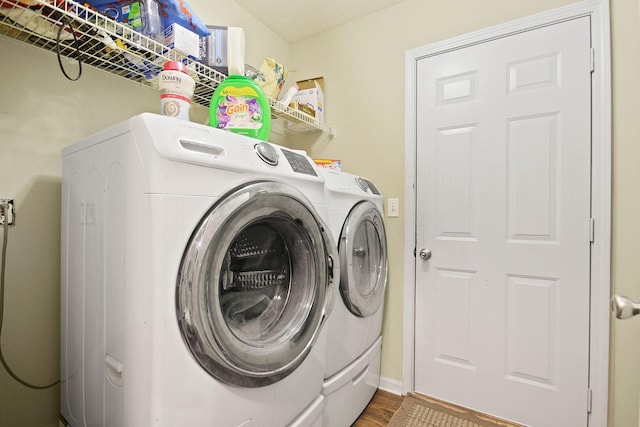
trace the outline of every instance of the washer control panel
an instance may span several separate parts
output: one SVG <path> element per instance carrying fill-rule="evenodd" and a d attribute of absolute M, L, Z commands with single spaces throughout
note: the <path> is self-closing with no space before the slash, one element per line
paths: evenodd
<path fill-rule="evenodd" d="M 313 176 L 318 176 L 313 165 L 306 156 L 292 151 L 281 148 L 282 153 L 294 172 L 301 173 Z M 272 144 L 263 141 L 254 145 L 255 152 L 260 159 L 271 166 L 276 166 L 279 162 L 279 152 Z"/>
<path fill-rule="evenodd" d="M 294 171 L 294 172 L 317 176 L 315 169 L 309 161 L 307 157 L 289 150 L 282 149 L 282 152 Z"/>

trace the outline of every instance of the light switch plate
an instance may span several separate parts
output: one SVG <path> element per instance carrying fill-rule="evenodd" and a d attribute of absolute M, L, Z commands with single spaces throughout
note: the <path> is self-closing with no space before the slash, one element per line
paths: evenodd
<path fill-rule="evenodd" d="M 387 202 L 388 217 L 398 217 L 399 215 L 399 199 L 397 198 L 389 198 Z"/>

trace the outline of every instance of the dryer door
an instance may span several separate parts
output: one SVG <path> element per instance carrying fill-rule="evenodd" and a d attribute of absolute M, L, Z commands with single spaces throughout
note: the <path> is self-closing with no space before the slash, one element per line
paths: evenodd
<path fill-rule="evenodd" d="M 198 225 L 187 246 L 178 274 L 176 294 L 179 326 L 185 342 L 200 365 L 213 376 L 229 384 L 248 387 L 264 386 L 276 382 L 290 374 L 305 358 L 316 340 L 333 301 L 333 277 L 339 277 L 339 270 L 328 229 L 316 214 L 312 206 L 300 192 L 285 184 L 269 182 L 260 182 L 247 185 L 232 192 L 213 207 Z"/>
<path fill-rule="evenodd" d="M 387 277 L 387 261 L 386 234 L 381 214 L 374 204 L 368 200 L 356 205 L 349 214 L 342 229 L 339 245 L 341 271 L 340 292 L 347 307 L 354 315 L 365 317 L 372 315 L 382 306 Z"/>

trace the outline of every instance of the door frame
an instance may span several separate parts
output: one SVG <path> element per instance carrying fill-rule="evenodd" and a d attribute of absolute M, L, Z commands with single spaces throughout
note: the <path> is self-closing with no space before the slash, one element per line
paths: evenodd
<path fill-rule="evenodd" d="M 591 411 L 589 419 L 589 426 L 606 427 L 608 414 L 609 330 L 610 271 L 611 219 L 611 160 L 612 156 L 611 119 L 611 62 L 609 4 L 608 0 L 587 0 L 573 4 L 407 51 L 405 55 L 406 78 L 405 83 L 405 201 L 404 262 L 403 367 L 402 394 L 414 391 L 415 335 L 415 303 L 416 195 L 415 191 L 416 171 L 416 111 L 415 98 L 418 61 L 424 58 L 545 26 L 588 15 L 591 20 L 591 45 L 593 49 L 592 98 L 592 157 L 591 214 L 594 221 L 593 233 L 594 237 L 591 249 L 591 280 L 589 389 L 591 393 Z"/>

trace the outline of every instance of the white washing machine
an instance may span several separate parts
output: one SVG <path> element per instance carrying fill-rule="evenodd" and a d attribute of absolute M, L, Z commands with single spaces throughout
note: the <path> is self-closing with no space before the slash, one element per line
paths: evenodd
<path fill-rule="evenodd" d="M 61 297 L 61 414 L 71 426 L 195 426 L 244 427 L 321 426 L 324 401 L 322 390 L 326 343 L 325 325 L 340 274 L 335 241 L 328 231 L 323 180 L 307 156 L 274 145 L 213 128 L 153 114 L 142 114 L 63 149 Z"/>
<path fill-rule="evenodd" d="M 324 176 L 330 229 L 337 241 L 340 259 L 341 277 L 338 297 L 327 322 L 327 358 L 323 394 L 325 398 L 323 425 L 327 427 L 350 426 L 365 408 L 379 386 L 384 296 L 387 278 L 387 258 L 386 235 L 383 220 L 383 199 L 376 186 L 370 181 L 348 173 L 323 168 L 320 173 Z"/>

